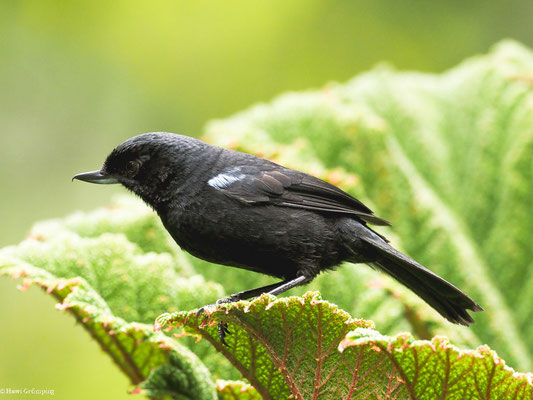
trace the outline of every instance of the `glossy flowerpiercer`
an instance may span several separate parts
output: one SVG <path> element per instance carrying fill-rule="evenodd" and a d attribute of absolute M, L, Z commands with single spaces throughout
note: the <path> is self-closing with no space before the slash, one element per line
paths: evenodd
<path fill-rule="evenodd" d="M 296 286 L 308 283 L 322 271 L 333 269 L 344 261 L 367 264 L 390 275 L 413 291 L 444 317 L 454 323 L 468 325 L 474 321 L 466 310 L 481 311 L 481 307 L 468 296 L 453 285 L 410 258 L 391 247 L 386 238 L 372 230 L 367 224 L 390 225 L 387 221 L 375 216 L 369 208 L 355 198 L 331 184 L 312 176 L 251 155 L 210 145 L 187 136 L 159 132 L 140 135 L 127 140 L 112 151 L 100 170 L 76 175 L 73 179 L 102 184 L 120 183 L 139 196 L 157 212 L 165 227 L 180 247 L 197 257 L 214 263 L 246 269 L 280 278 L 280 282 L 263 287 L 239 292 L 220 300 L 216 303 L 233 302 L 267 293 L 278 295 Z M 219 324 L 220 337 L 223 342 L 227 327 Z"/>

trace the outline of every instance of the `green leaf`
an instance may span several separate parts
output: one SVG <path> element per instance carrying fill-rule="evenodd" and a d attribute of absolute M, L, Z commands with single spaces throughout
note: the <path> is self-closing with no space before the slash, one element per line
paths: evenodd
<path fill-rule="evenodd" d="M 339 185 L 368 204 L 380 216 L 392 221 L 393 229 L 379 227 L 379 231 L 391 239 L 394 245 L 470 294 L 487 311 L 475 315 L 476 322 L 469 330 L 451 326 L 425 305 L 395 284 L 362 266 L 342 268 L 317 279 L 311 286 L 355 315 L 371 318 L 387 333 L 393 334 L 401 330 L 415 331 L 427 339 L 436 334 L 447 334 L 454 342 L 474 346 L 487 342 L 514 365 L 523 370 L 533 370 L 533 262 L 532 229 L 533 223 L 533 115 L 531 111 L 533 102 L 533 53 L 515 42 L 504 42 L 495 47 L 488 55 L 476 57 L 443 74 L 403 73 L 381 66 L 344 84 L 331 84 L 318 91 L 285 94 L 268 104 L 261 104 L 224 120 L 214 121 L 208 125 L 205 138 L 215 144 L 261 155 L 287 166 L 306 171 Z M 392 293 L 399 293 L 399 299 L 390 297 Z"/>
<path fill-rule="evenodd" d="M 396 399 L 405 398 L 428 399 L 441 398 L 452 399 L 525 398 L 533 395 L 533 374 L 516 374 L 486 346 L 474 351 L 461 352 L 443 339 L 435 338 L 432 342 L 422 341 L 415 342 L 408 333 L 393 338 L 384 336 L 373 330 L 373 322 L 354 320 L 345 312 L 320 298 L 318 293 L 309 292 L 302 297 L 281 298 L 265 295 L 252 301 L 221 305 L 207 310 L 205 318 L 197 319 L 195 313 L 179 312 L 161 315 L 157 320 L 158 326 L 184 326 L 187 332 L 201 335 L 226 356 L 252 384 L 264 399 L 292 398 L 297 399 Z M 232 333 L 226 337 L 227 347 L 220 343 L 216 322 L 227 322 Z"/>
<path fill-rule="evenodd" d="M 406 391 L 412 399 L 524 399 L 533 397 L 532 374 L 520 374 L 515 372 L 487 346 L 481 346 L 474 350 L 462 351 L 450 344 L 446 338 L 436 337 L 429 341 L 414 341 L 410 334 L 401 334 L 394 337 L 384 336 L 375 331 L 367 329 L 357 329 L 348 334 L 338 347 L 341 352 L 352 350 L 357 357 L 373 366 L 367 373 L 388 374 L 394 373 L 396 379 Z M 394 394 L 392 385 L 385 388 L 370 388 L 367 393 L 373 394 L 378 398 L 392 398 Z"/>
<path fill-rule="evenodd" d="M 302 298 L 294 297 L 277 299 L 272 296 L 264 295 L 250 303 L 240 302 L 222 306 L 214 310 L 206 310 L 207 319 L 198 321 L 195 313 L 180 312 L 159 316 L 156 323 L 164 326 L 176 323 L 186 325 L 189 331 L 201 335 L 226 356 L 251 383 L 264 399 L 276 399 L 287 398 L 292 394 L 311 396 L 317 383 L 324 383 L 323 390 L 335 391 L 334 385 L 325 378 L 333 372 L 331 366 L 338 368 L 342 355 L 338 352 L 337 347 L 349 331 L 358 327 L 372 327 L 372 322 L 351 320 L 349 315 L 326 302 L 322 301 L 317 293 L 310 293 Z M 228 348 L 220 343 L 215 319 L 230 323 L 231 334 L 227 337 Z M 344 367 L 339 367 L 346 376 L 335 375 L 335 381 L 349 378 L 350 372 Z M 325 377 L 316 383 L 316 375 Z"/>
<path fill-rule="evenodd" d="M 241 381 L 232 381 L 218 380 L 217 382 L 218 400 L 261 400 L 261 397 L 254 388 L 250 385 Z"/>
<path fill-rule="evenodd" d="M 159 332 L 155 333 L 152 326 L 141 322 L 152 320 L 159 312 L 170 308 L 189 309 L 221 295 L 220 286 L 205 281 L 201 276 L 180 277 L 176 272 L 190 269 L 187 264 L 176 266 L 178 254 L 144 252 L 142 247 L 130 242 L 124 234 L 106 232 L 134 232 L 144 228 L 148 213 L 127 201 L 111 208 L 83 216 L 79 214 L 67 219 L 38 224 L 27 239 L 17 246 L 8 247 L 0 251 L 0 274 L 23 279 L 22 290 L 35 283 L 58 300 L 57 309 L 69 311 L 136 387 L 151 397 L 171 396 L 178 399 L 216 399 L 216 391 L 208 370 L 193 353 L 181 344 Z M 161 234 L 143 231 L 144 250 L 163 245 Z M 85 232 L 89 237 L 80 236 L 76 230 Z M 95 229 L 81 229 L 90 225 Z M 154 230 L 161 229 L 150 223 Z"/>

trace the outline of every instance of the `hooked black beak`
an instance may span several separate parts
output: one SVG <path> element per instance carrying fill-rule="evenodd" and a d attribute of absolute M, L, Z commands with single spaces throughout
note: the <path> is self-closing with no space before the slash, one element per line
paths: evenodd
<path fill-rule="evenodd" d="M 87 172 L 75 175 L 72 179 L 73 180 L 75 179 L 87 182 L 98 184 L 112 184 L 119 183 L 117 179 L 109 175 L 104 174 L 99 170 L 95 171 Z"/>

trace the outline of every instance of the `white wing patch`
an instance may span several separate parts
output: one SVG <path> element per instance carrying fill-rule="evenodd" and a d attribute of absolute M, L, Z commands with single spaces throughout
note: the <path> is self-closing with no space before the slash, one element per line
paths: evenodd
<path fill-rule="evenodd" d="M 245 175 L 236 171 L 230 171 L 224 172 L 219 174 L 212 178 L 207 182 L 209 186 L 213 187 L 217 189 L 223 189 L 227 187 L 233 183 L 245 177 Z"/>

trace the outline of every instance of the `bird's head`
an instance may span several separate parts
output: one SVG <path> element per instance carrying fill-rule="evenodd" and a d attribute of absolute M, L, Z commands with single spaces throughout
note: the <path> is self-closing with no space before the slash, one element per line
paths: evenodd
<path fill-rule="evenodd" d="M 72 178 L 82 181 L 99 184 L 112 184 L 119 183 L 135 193 L 148 203 L 154 207 L 166 200 L 185 182 L 192 171 L 194 166 L 191 162 L 205 144 L 195 139 L 185 136 L 162 132 L 155 132 L 139 135 L 129 139 L 118 146 L 109 154 L 100 170 L 77 174 Z"/>

